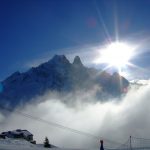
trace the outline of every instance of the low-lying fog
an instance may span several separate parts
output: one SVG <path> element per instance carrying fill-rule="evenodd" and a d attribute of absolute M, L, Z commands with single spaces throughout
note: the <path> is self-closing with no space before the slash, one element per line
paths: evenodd
<path fill-rule="evenodd" d="M 32 119 L 28 117 L 23 116 L 18 113 L 13 113 L 7 117 L 0 114 L 0 132 L 5 131 L 17 129 L 26 129 L 34 134 L 34 138 L 38 143 L 44 141 L 45 136 L 49 137 L 49 142 L 60 147 L 85 148 L 99 148 L 99 140 L 89 135 L 84 135 L 72 132 L 63 128 L 62 126 L 68 127 L 77 130 L 91 134 L 104 139 L 104 147 L 107 143 L 112 144 L 117 147 L 117 143 L 112 143 L 106 140 L 115 141 L 119 143 L 124 143 L 128 139 L 130 135 L 138 137 L 150 138 L 150 115 L 150 87 L 148 84 L 137 89 L 131 89 L 127 95 L 121 100 L 110 100 L 104 103 L 95 100 L 90 92 L 86 93 L 77 93 L 73 96 L 71 95 L 63 96 L 62 98 L 54 93 L 48 93 L 42 97 L 35 98 L 43 102 L 38 103 L 34 103 L 35 99 L 29 104 L 23 107 L 17 108 L 17 111 L 20 111 L 26 114 L 40 118 L 43 120 L 50 122 L 49 124 L 44 122 Z M 54 124 L 52 126 L 51 122 L 63 125 L 59 127 Z M 65 103 L 69 100 L 69 104 Z"/>

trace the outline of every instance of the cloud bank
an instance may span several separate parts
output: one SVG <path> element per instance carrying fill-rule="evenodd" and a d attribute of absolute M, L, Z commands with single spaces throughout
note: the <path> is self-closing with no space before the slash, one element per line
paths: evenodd
<path fill-rule="evenodd" d="M 41 97 L 36 98 L 36 100 L 41 101 L 38 103 L 34 103 L 34 100 L 29 104 L 23 107 L 17 108 L 17 110 L 22 112 L 42 119 L 51 122 L 57 123 L 70 128 L 89 133 L 96 136 L 104 139 L 104 146 L 115 144 L 113 145 L 117 147 L 117 143 L 112 143 L 106 140 L 116 141 L 119 143 L 123 143 L 128 139 L 130 135 L 137 137 L 149 138 L 150 132 L 149 128 L 150 120 L 149 113 L 150 115 L 150 99 L 150 85 L 144 85 L 137 89 L 132 88 L 126 96 L 120 100 L 118 99 L 103 103 L 94 99 L 91 93 L 78 93 L 75 97 L 71 95 L 59 96 L 55 94 L 49 93 Z M 37 142 L 42 142 L 47 135 L 51 143 L 56 145 L 60 147 L 83 148 L 99 148 L 99 139 L 94 138 L 91 136 L 74 133 L 67 130 L 64 130 L 53 125 L 29 118 L 28 118 L 16 113 L 12 113 L 7 116 L 0 114 L 0 132 L 4 131 L 13 130 L 19 128 L 28 130 L 35 135 L 33 136 Z M 66 101 L 70 101 L 70 103 L 66 105 Z"/>

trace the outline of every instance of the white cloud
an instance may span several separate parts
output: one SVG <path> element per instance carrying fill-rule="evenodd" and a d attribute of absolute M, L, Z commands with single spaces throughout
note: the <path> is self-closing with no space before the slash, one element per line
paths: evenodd
<path fill-rule="evenodd" d="M 75 98 L 70 95 L 65 96 L 61 97 L 51 93 L 37 99 L 44 100 L 43 102 L 36 104 L 35 103 L 29 104 L 23 108 L 20 108 L 20 111 L 42 119 L 51 122 L 57 123 L 62 125 L 68 127 L 81 131 L 85 132 L 90 133 L 99 137 L 103 137 L 105 139 L 109 139 L 113 141 L 118 141 L 119 144 L 127 140 L 130 135 L 138 137 L 143 137 L 148 138 L 150 134 L 149 126 L 150 122 L 149 113 L 150 115 L 150 108 L 149 110 L 150 102 L 149 100 L 150 96 L 150 86 L 148 85 L 142 87 L 138 89 L 131 89 L 129 93 L 124 97 L 122 101 L 117 100 L 115 101 L 111 101 L 104 103 L 96 102 L 93 98 L 93 102 L 89 101 L 85 102 L 87 98 L 88 99 L 92 99 L 92 94 L 84 94 L 78 93 Z M 41 122 L 28 118 L 24 117 L 19 114 L 14 113 L 4 118 L 4 116 L 0 116 L 0 122 L 1 126 L 0 131 L 12 130 L 19 128 L 23 129 L 27 129 L 33 133 L 35 139 L 39 142 L 43 142 L 45 136 L 49 137 L 50 142 L 61 147 L 87 148 L 91 147 L 95 147 L 95 148 L 99 146 L 99 140 L 94 138 L 82 135 L 76 134 L 66 130 L 52 126 L 49 124 Z M 71 102 L 72 105 L 63 103 L 65 99 Z M 105 147 L 113 143 L 109 143 L 104 139 Z M 73 103 L 72 102 L 78 99 L 78 103 Z M 117 144 L 113 146 L 117 146 Z"/>

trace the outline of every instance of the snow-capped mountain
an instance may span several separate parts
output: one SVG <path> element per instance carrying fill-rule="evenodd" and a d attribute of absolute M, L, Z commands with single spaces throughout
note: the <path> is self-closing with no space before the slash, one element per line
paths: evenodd
<path fill-rule="evenodd" d="M 112 75 L 104 71 L 99 71 L 93 68 L 88 68 L 83 65 L 81 61 L 79 56 L 75 56 L 73 63 L 70 63 L 68 59 L 63 55 L 56 55 L 50 60 L 42 64 L 37 67 L 34 67 L 23 73 L 17 72 L 14 73 L 3 81 L 1 83 L 3 87 L 3 91 L 0 94 L 0 98 L 1 102 L 3 101 L 8 102 L 14 105 L 16 105 L 20 102 L 24 102 L 28 101 L 35 96 L 39 95 L 43 95 L 47 90 L 62 92 L 71 92 L 75 90 L 89 90 L 96 86 L 100 87 L 98 91 L 97 91 L 101 97 L 101 93 L 106 93 L 114 96 L 119 95 L 125 91 L 126 91 L 127 87 L 128 87 L 129 83 L 125 78 L 121 76 L 117 73 L 115 73 Z"/>

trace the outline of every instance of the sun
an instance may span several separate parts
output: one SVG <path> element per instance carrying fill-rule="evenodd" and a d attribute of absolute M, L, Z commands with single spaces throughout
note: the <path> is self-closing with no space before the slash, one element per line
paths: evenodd
<path fill-rule="evenodd" d="M 127 65 L 128 65 L 130 60 L 133 56 L 135 48 L 132 46 L 126 43 L 116 42 L 115 42 L 108 45 L 104 47 L 104 48 L 100 50 L 100 54 L 99 58 L 95 60 L 95 63 L 106 63 L 110 66 L 113 66 L 118 68 L 118 69 L 122 68 Z"/>

